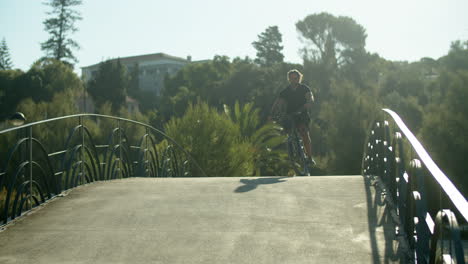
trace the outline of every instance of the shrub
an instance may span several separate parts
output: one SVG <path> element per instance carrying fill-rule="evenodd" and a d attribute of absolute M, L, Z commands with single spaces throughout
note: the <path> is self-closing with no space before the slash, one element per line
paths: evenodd
<path fill-rule="evenodd" d="M 246 176 L 253 171 L 253 155 L 252 146 L 247 142 L 243 142 L 241 136 L 239 127 L 229 119 L 226 115 L 218 113 L 215 108 L 210 108 L 207 103 L 201 102 L 195 105 L 190 104 L 184 116 L 180 118 L 171 119 L 165 126 L 166 133 L 188 151 L 208 176 Z M 192 165 L 192 173 L 195 177 L 204 175 Z"/>

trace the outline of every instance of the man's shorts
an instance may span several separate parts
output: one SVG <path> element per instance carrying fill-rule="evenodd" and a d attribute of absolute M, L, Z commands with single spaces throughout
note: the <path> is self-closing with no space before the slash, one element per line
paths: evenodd
<path fill-rule="evenodd" d="M 283 118 L 280 123 L 282 126 L 286 131 L 290 131 L 293 125 L 295 125 L 296 128 L 301 125 L 308 127 L 309 123 L 310 123 L 311 119 L 308 113 L 307 112 L 303 112 L 300 114 L 294 115 Z"/>

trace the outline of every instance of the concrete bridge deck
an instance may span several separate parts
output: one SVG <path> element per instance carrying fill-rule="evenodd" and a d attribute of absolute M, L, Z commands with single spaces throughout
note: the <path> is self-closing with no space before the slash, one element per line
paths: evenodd
<path fill-rule="evenodd" d="M 396 258 L 398 244 L 393 239 L 391 224 L 387 220 L 384 208 L 375 205 L 373 190 L 362 176 L 329 176 L 324 177 L 208 178 L 135 178 L 90 184 L 76 188 L 63 197 L 57 198 L 7 226 L 0 233 L 0 263 L 269 263 L 390 263 Z"/>

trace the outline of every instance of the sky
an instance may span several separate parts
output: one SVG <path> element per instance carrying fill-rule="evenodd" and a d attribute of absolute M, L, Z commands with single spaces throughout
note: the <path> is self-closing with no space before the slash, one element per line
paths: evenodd
<path fill-rule="evenodd" d="M 251 43 L 270 26 L 277 26 L 283 38 L 285 61 L 295 63 L 303 63 L 299 51 L 305 45 L 300 39 L 300 35 L 296 30 L 295 24 L 309 15 L 326 12 L 336 16 L 348 16 L 364 27 L 367 33 L 366 50 L 375 53 L 388 60 L 399 61 L 417 61 L 424 57 L 438 58 L 447 54 L 451 43 L 456 40 L 468 40 L 468 0 L 395 0 L 391 1 L 367 0 L 340 1 L 336 0 L 291 0 L 287 1 L 267 0 L 87 0 L 83 0 L 83 4 L 74 8 L 81 13 L 83 19 L 74 23 L 80 30 L 70 36 L 81 45 L 81 50 L 73 50 L 79 61 L 74 70 L 80 75 L 80 68 L 101 62 L 107 59 L 163 52 L 170 55 L 185 58 L 190 55 L 193 60 L 211 59 L 216 55 L 224 55 L 231 58 L 248 56 L 255 59 L 256 52 Z M 49 17 L 50 7 L 43 4 L 46 0 L 0 0 L 0 39 L 5 38 L 15 68 L 27 71 L 32 63 L 44 55 L 39 43 L 47 41 L 48 34 L 44 29 L 43 21 Z"/>

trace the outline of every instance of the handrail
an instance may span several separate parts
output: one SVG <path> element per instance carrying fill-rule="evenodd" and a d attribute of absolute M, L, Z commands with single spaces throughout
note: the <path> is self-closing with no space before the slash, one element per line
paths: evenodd
<path fill-rule="evenodd" d="M 191 173 L 198 173 L 206 177 L 205 172 L 196 161 L 181 145 L 161 131 L 149 125 L 133 120 L 112 116 L 96 114 L 76 114 L 39 121 L 0 131 L 2 143 L 2 163 L 0 169 L 0 224 L 6 223 L 66 190 L 73 188 L 79 185 L 104 180 L 109 180 L 139 176 L 144 177 L 185 177 Z M 106 120 L 104 128 L 97 133 L 93 133 L 86 124 L 86 117 L 90 117 L 91 122 Z M 61 120 L 70 120 L 65 127 L 57 129 L 54 122 Z M 158 145 L 154 137 L 164 139 L 163 144 Z M 49 133 L 58 134 L 57 138 L 49 137 Z M 108 135 L 107 142 L 103 142 L 106 135 Z M 53 124 L 45 127 L 41 124 Z M 127 137 L 129 131 L 132 137 Z M 96 142 L 96 137 L 101 142 Z M 126 132 L 126 128 L 132 129 Z"/>
<path fill-rule="evenodd" d="M 418 263 L 436 263 L 441 257 L 454 260 L 458 263 L 465 263 L 459 221 L 465 226 L 468 222 L 468 204 L 465 198 L 450 180 L 435 163 L 418 140 L 394 111 L 386 108 L 381 110 L 390 116 L 389 120 L 381 119 L 381 114 L 371 125 L 368 137 L 366 141 L 362 163 L 362 175 L 375 183 L 376 187 L 385 195 L 384 204 L 395 214 L 394 223 L 398 229 L 398 233 L 402 243 L 407 244 L 412 252 L 407 256 Z M 444 243 L 448 238 L 449 249 L 445 248 Z M 389 121 L 394 121 L 391 126 Z"/>
<path fill-rule="evenodd" d="M 468 221 L 468 203 L 464 196 L 460 192 L 454 185 L 450 180 L 435 163 L 421 144 L 414 135 L 407 127 L 398 115 L 393 111 L 389 109 L 381 109 L 391 115 L 395 122 L 401 130 L 415 150 L 427 168 L 437 181 L 453 203 L 466 220 Z"/>
<path fill-rule="evenodd" d="M 187 155 L 198 168 L 202 172 L 204 176 L 207 176 L 205 172 L 191 155 L 181 146 L 173 139 L 160 130 L 151 126 L 147 124 L 129 119 L 122 118 L 113 116 L 97 114 L 89 113 L 82 114 L 77 114 L 64 116 L 43 120 L 30 123 L 19 126 L 12 128 L 10 128 L 0 131 L 0 134 L 6 133 L 24 128 L 33 126 L 50 122 L 55 121 L 71 118 L 80 117 L 92 116 L 97 117 L 102 117 L 117 120 L 125 121 L 131 123 L 137 124 L 148 128 L 153 130 L 160 134 L 166 138 L 175 145 Z"/>
<path fill-rule="evenodd" d="M 120 120 L 145 126 L 146 127 L 151 128 L 162 134 L 167 137 L 169 137 L 163 133 L 163 132 L 151 126 L 144 123 L 132 120 L 113 116 L 105 115 L 90 113 L 86 113 L 82 114 L 78 114 L 63 116 L 48 119 L 34 122 L 25 124 L 20 126 L 18 126 L 0 131 L 0 134 L 12 131 L 19 129 L 36 125 L 50 122 L 65 119 L 76 117 L 89 116 L 103 117 L 118 120 Z"/>

